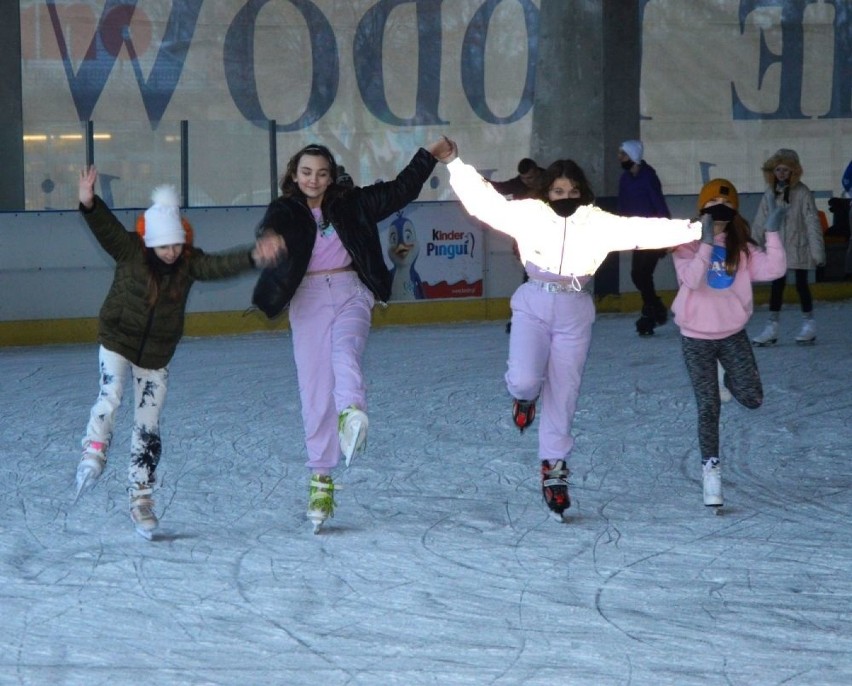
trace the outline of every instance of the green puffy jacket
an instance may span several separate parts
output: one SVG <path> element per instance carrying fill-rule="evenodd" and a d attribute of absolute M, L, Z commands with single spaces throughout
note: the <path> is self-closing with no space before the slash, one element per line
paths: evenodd
<path fill-rule="evenodd" d="M 153 257 L 139 235 L 126 229 L 97 195 L 91 211 L 80 206 L 81 213 L 98 242 L 117 262 L 112 284 L 99 313 L 98 342 L 110 351 L 119 354 L 138 366 L 148 369 L 162 369 L 169 363 L 183 334 L 187 298 L 193 282 L 228 278 L 253 268 L 250 245 L 217 254 L 207 254 L 188 243 L 174 270 L 163 269 L 157 298 L 152 306 L 149 302 L 149 284 L 152 272 Z"/>

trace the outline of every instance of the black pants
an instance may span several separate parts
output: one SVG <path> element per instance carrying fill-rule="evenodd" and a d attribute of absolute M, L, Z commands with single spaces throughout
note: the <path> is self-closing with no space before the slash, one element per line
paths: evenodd
<path fill-rule="evenodd" d="M 801 309 L 803 313 L 810 313 L 813 309 L 813 303 L 808 281 L 808 270 L 804 269 L 794 269 L 795 281 L 795 286 L 798 293 L 801 305 Z M 780 312 L 782 305 L 784 292 L 786 284 L 787 274 L 771 282 L 770 303 L 770 311 L 775 312 Z"/>
<path fill-rule="evenodd" d="M 667 252 L 659 250 L 634 250 L 632 254 L 631 273 L 631 278 L 642 299 L 643 307 L 654 308 L 659 301 L 655 288 L 653 276 L 657 263 Z"/>
<path fill-rule="evenodd" d="M 702 460 L 712 457 L 719 457 L 719 423 L 721 403 L 719 392 L 717 359 L 726 371 L 726 385 L 735 399 L 746 408 L 755 409 L 761 406 L 763 399 L 762 385 L 751 343 L 744 329 L 743 330 L 726 338 L 714 340 L 681 337 L 684 360 L 694 391 L 698 414 L 698 439 Z"/>

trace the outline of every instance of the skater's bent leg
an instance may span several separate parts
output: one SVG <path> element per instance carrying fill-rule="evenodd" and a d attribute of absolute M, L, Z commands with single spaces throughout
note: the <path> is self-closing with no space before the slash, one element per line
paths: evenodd
<path fill-rule="evenodd" d="M 550 324 L 541 316 L 542 308 L 547 305 L 543 296 L 553 296 L 538 290 L 530 284 L 524 284 L 516 290 L 511 299 L 512 315 L 512 325 L 509 337 L 509 350 L 505 380 L 508 391 L 513 398 L 524 400 L 535 400 L 540 395 L 550 352 Z"/>
<path fill-rule="evenodd" d="M 762 384 L 754 353 L 746 332 L 744 330 L 719 341 L 719 360 L 724 368 L 727 376 L 727 385 L 733 396 L 740 404 L 749 409 L 755 409 L 761 406 L 763 401 L 763 393 Z"/>
<path fill-rule="evenodd" d="M 162 449 L 159 425 L 159 420 L 165 401 L 168 383 L 168 368 L 153 370 L 140 368 L 134 365 L 132 369 L 134 388 L 134 421 L 131 439 L 131 460 L 128 477 L 131 484 L 141 484 L 151 486 L 156 483 L 156 471 L 161 457 Z"/>
<path fill-rule="evenodd" d="M 367 411 L 366 389 L 362 371 L 362 360 L 371 327 L 371 312 L 374 302 L 373 296 L 352 271 L 342 275 L 339 296 L 341 302 L 332 326 L 331 343 L 331 362 L 334 374 L 334 388 L 335 408 L 338 413 L 350 406 Z"/>

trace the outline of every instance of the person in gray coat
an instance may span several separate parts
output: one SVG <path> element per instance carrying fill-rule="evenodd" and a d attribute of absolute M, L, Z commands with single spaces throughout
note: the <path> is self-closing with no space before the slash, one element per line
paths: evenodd
<path fill-rule="evenodd" d="M 780 234 L 786 253 L 788 270 L 793 271 L 803 319 L 795 340 L 798 344 L 813 344 L 816 340 L 816 326 L 813 314 L 813 301 L 808 280 L 808 271 L 826 263 L 823 233 L 812 192 L 801 180 L 803 171 L 798 154 L 794 150 L 782 148 L 769 158 L 762 167 L 767 184 L 767 188 L 758 208 L 752 227 L 753 238 L 763 246 L 772 195 L 788 204 L 788 210 L 780 229 Z M 787 277 L 786 273 L 771 283 L 769 320 L 761 333 L 752 339 L 753 344 L 762 347 L 777 343 L 779 319 Z"/>

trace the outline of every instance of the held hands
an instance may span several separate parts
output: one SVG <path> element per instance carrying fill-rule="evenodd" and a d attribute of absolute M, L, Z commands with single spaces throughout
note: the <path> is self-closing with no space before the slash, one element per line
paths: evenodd
<path fill-rule="evenodd" d="M 444 135 L 441 138 L 430 145 L 427 149 L 438 161 L 447 164 L 455 159 L 458 154 L 458 149 L 456 143 Z"/>
<path fill-rule="evenodd" d="M 281 235 L 271 232 L 267 232 L 258 238 L 254 247 L 251 253 L 252 259 L 257 267 L 264 268 L 273 266 L 287 255 L 286 243 Z"/>
<path fill-rule="evenodd" d="M 79 202 L 88 210 L 94 206 L 94 186 L 98 176 L 97 168 L 93 165 L 85 169 L 81 170 L 79 175 L 78 188 Z"/>
<path fill-rule="evenodd" d="M 766 232 L 777 232 L 783 222 L 789 208 L 789 204 L 782 201 L 779 202 L 774 192 L 767 193 L 767 202 L 768 214 L 764 225 Z"/>
<path fill-rule="evenodd" d="M 706 212 L 701 215 L 700 220 L 702 225 L 701 236 L 701 242 L 706 244 L 713 245 L 714 241 L 714 230 L 715 220 L 710 214 Z"/>

